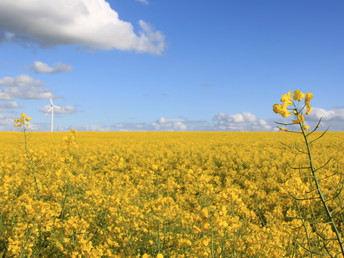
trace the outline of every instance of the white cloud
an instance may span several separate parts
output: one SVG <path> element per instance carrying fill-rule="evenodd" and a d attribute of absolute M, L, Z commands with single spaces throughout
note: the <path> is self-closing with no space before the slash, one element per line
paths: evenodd
<path fill-rule="evenodd" d="M 11 100 L 12 98 L 33 99 L 46 99 L 52 97 L 53 95 L 51 91 L 47 89 L 41 87 L 44 83 L 37 79 L 35 79 L 28 75 L 23 74 L 16 77 L 9 77 L 7 76 L 0 79 L 0 86 L 8 86 L 0 91 L 0 100 Z"/>
<path fill-rule="evenodd" d="M 68 72 L 72 70 L 73 69 L 71 65 L 59 63 L 55 64 L 55 67 L 52 67 L 45 63 L 39 61 L 33 62 L 35 63 L 28 68 L 38 73 L 55 73 Z"/>
<path fill-rule="evenodd" d="M 75 128 L 80 131 L 183 131 L 192 130 L 192 128 L 188 128 L 187 123 L 193 124 L 193 121 L 186 121 L 179 119 L 169 119 L 162 117 L 154 122 L 150 123 L 119 123 L 111 125 L 89 125 L 77 127 L 77 125 Z"/>
<path fill-rule="evenodd" d="M 344 109 L 339 109 L 327 110 L 320 108 L 313 107 L 312 110 L 311 114 L 308 117 L 313 120 L 318 120 L 322 117 L 323 121 L 344 121 Z"/>
<path fill-rule="evenodd" d="M 8 116 L 0 115 L 0 131 L 13 131 L 15 130 L 14 125 L 13 118 Z"/>
<path fill-rule="evenodd" d="M 0 91 L 0 100 L 11 100 L 11 96 L 8 94 L 4 92 Z"/>
<path fill-rule="evenodd" d="M 66 105 L 68 106 L 57 106 L 57 108 L 54 108 L 54 113 L 57 114 L 71 114 L 76 112 L 76 108 L 70 105 Z M 41 112 L 46 113 L 50 113 L 50 105 L 46 105 L 40 109 Z"/>
<path fill-rule="evenodd" d="M 19 104 L 15 101 L 9 101 L 7 102 L 0 102 L 0 109 L 15 108 L 19 107 Z"/>
<path fill-rule="evenodd" d="M 152 125 L 155 130 L 170 131 L 174 131 L 187 130 L 187 126 L 184 124 L 182 120 L 178 119 L 167 119 L 163 117 L 162 117 L 153 123 L 152 124 Z"/>
<path fill-rule="evenodd" d="M 309 125 L 313 126 L 312 127 L 316 125 L 320 118 L 322 118 L 321 126 L 320 129 L 324 129 L 328 128 L 332 131 L 344 131 L 344 109 L 339 108 L 330 110 L 328 110 L 320 108 L 313 107 L 311 114 L 308 116 L 306 116 L 306 120 L 309 120 Z"/>
<path fill-rule="evenodd" d="M 0 0 L 0 32 L 2 29 L 1 41 L 16 41 L 16 39 L 24 41 L 30 39 L 43 45 L 81 45 L 93 49 L 98 49 L 107 50 L 111 49 L 132 50 L 139 52 L 147 52 L 155 54 L 161 54 L 165 48 L 164 35 L 157 31 L 153 31 L 151 27 L 145 22 L 140 19 L 139 24 L 141 30 L 137 35 L 131 23 L 120 20 L 117 12 L 111 8 L 109 4 L 104 0 L 60 0 L 56 1 L 36 0 L 18 0 L 14 1 Z"/>
<path fill-rule="evenodd" d="M 91 125 L 87 125 L 87 126 L 76 127 L 75 129 L 78 131 L 101 131 L 99 132 L 104 131 L 114 131 L 114 129 L 110 126 Z M 65 130 L 68 128 L 63 129 Z"/>
<path fill-rule="evenodd" d="M 20 86 L 27 86 L 25 85 L 32 86 L 39 86 L 43 85 L 43 82 L 37 79 L 35 79 L 30 76 L 25 74 L 21 74 L 14 78 L 13 77 L 9 77 L 7 76 L 0 79 L 0 86 L 15 86 L 13 87 Z"/>
<path fill-rule="evenodd" d="M 0 97 L 2 93 L 4 96 L 8 96 L 25 99 L 47 99 L 53 96 L 52 92 L 50 90 L 38 87 L 32 86 L 28 86 L 30 87 L 15 87 L 7 88 L 3 89 L 0 93 Z"/>
<path fill-rule="evenodd" d="M 245 113 L 237 114 L 232 114 L 220 113 L 214 116 L 212 120 L 216 123 L 213 126 L 214 130 L 227 131 L 268 131 L 272 130 L 272 126 L 268 124 L 265 120 L 261 119 L 258 119 L 254 114 L 247 112 L 243 112 Z"/>

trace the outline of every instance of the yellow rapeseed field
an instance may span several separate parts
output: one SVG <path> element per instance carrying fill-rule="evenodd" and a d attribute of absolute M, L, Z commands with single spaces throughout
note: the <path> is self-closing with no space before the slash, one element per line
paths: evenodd
<path fill-rule="evenodd" d="M 307 158 L 279 142 L 295 146 L 302 145 L 302 139 L 294 134 L 279 132 L 78 132 L 73 131 L 64 133 L 12 132 L 0 132 L 0 253 L 5 257 L 229 257 L 275 257 L 288 256 L 299 257 L 309 255 L 306 246 L 316 251 L 315 234 L 310 223 L 299 218 L 300 210 L 310 208 L 309 200 L 301 201 L 297 207 L 290 195 L 301 196 L 309 194 L 310 190 L 306 172 L 290 168 L 307 163 Z M 314 163 L 319 166 L 333 156 L 329 164 L 318 172 L 329 195 L 344 172 L 344 132 L 329 132 L 312 146 Z M 340 229 L 344 230 L 342 205 L 343 193 L 339 192 L 330 205 L 337 207 L 336 216 Z M 328 224 L 320 220 L 318 226 L 323 228 L 322 234 L 330 238 L 333 234 Z M 326 248 L 333 254 L 340 251 L 335 242 L 328 241 Z M 307 235 L 312 244 L 306 243 Z"/>

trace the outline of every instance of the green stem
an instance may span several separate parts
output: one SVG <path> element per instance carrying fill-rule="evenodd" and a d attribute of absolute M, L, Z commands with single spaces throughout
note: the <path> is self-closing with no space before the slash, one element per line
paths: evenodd
<path fill-rule="evenodd" d="M 211 216 L 211 257 L 215 257 L 214 248 L 214 233 L 213 224 L 213 220 Z"/>
<path fill-rule="evenodd" d="M 333 231 L 336 235 L 337 240 L 341 250 L 342 255 L 344 256 L 344 250 L 343 243 L 341 238 L 340 233 L 333 218 L 330 210 L 327 204 L 327 202 L 323 193 L 321 189 L 319 181 L 316 174 L 316 170 L 313 163 L 312 155 L 309 140 L 308 142 L 308 137 L 303 127 L 303 123 L 299 123 L 307 148 L 307 152 L 309 160 L 310 167 L 312 174 L 316 187 L 317 192 L 325 210 L 327 216 L 331 225 Z"/>
<path fill-rule="evenodd" d="M 305 224 L 305 220 L 303 216 L 302 215 L 298 202 L 298 200 L 295 200 L 296 206 L 298 210 L 298 212 L 301 218 L 302 222 L 302 224 L 306 233 L 308 248 L 311 252 L 311 257 L 313 257 L 312 246 L 311 247 L 311 242 L 309 234 L 306 223 Z"/>
<path fill-rule="evenodd" d="M 34 167 L 32 163 L 31 156 L 28 150 L 27 141 L 27 135 L 26 131 L 25 124 L 23 125 L 24 143 L 24 149 L 26 156 L 27 157 L 30 171 L 33 176 L 34 180 L 34 184 L 35 192 L 37 200 L 40 200 L 40 195 L 38 185 L 35 168 Z"/>

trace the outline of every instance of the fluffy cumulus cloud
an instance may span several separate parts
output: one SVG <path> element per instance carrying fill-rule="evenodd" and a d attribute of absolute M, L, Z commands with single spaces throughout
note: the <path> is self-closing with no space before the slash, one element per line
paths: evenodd
<path fill-rule="evenodd" d="M 227 131 L 267 131 L 272 130 L 272 126 L 268 124 L 269 123 L 262 119 L 258 119 L 254 114 L 247 112 L 243 112 L 245 113 L 232 114 L 220 113 L 214 116 L 212 120 L 216 123 L 213 126 L 214 130 Z"/>
<path fill-rule="evenodd" d="M 7 86 L 11 87 L 22 86 L 39 86 L 43 85 L 43 82 L 37 79 L 35 79 L 28 75 L 24 74 L 20 75 L 16 76 L 18 77 L 10 77 L 6 76 L 2 78 L 0 78 L 0 86 Z"/>
<path fill-rule="evenodd" d="M 3 89 L 0 93 L 0 95 L 9 96 L 12 98 L 31 99 L 47 99 L 52 97 L 53 95 L 51 91 L 47 89 L 39 87 L 31 86 L 27 86 L 25 87 L 11 87 Z"/>
<path fill-rule="evenodd" d="M 68 72 L 72 70 L 73 69 L 71 65 L 59 63 L 55 64 L 54 67 L 52 67 L 45 63 L 39 61 L 35 61 L 33 65 L 29 66 L 29 69 L 34 71 L 37 73 L 55 73 Z"/>
<path fill-rule="evenodd" d="M 187 130 L 187 126 L 184 124 L 182 120 L 178 119 L 167 119 L 163 117 L 160 118 L 152 124 L 152 125 L 155 130 L 170 131 L 180 131 Z"/>
<path fill-rule="evenodd" d="M 10 77 L 6 76 L 0 79 L 0 86 L 5 86 L 0 92 L 0 100 L 12 100 L 13 98 L 30 99 L 45 99 L 49 98 L 53 96 L 52 92 L 48 89 L 41 87 L 44 83 L 40 80 L 34 78 L 26 74 L 22 74 L 15 77 Z"/>
<path fill-rule="evenodd" d="M 318 120 L 321 118 L 325 121 L 344 121 L 344 109 L 339 109 L 325 110 L 325 109 L 313 107 L 312 112 L 308 117 L 313 120 Z"/>
<path fill-rule="evenodd" d="M 344 109 L 336 109 L 328 110 L 320 108 L 313 107 L 312 112 L 309 116 L 306 117 L 306 119 L 310 120 L 310 125 L 314 125 L 315 123 L 319 121 L 320 117 L 322 120 L 321 124 L 323 128 L 328 127 L 333 131 L 337 130 L 340 131 L 344 131 Z"/>
<path fill-rule="evenodd" d="M 14 1 L 0 0 L 0 40 L 4 41 L 21 42 L 29 41 L 38 43 L 43 46 L 46 45 L 81 45 L 91 49 L 98 49 L 107 50 L 111 49 L 128 50 L 133 50 L 139 52 L 147 52 L 155 54 L 161 54 L 165 48 L 164 37 L 162 33 L 153 30 L 149 24 L 142 20 L 139 21 L 140 32 L 135 32 L 133 25 L 130 23 L 119 19 L 118 13 L 104 0 L 60 0 L 56 1 L 36 0 L 18 0 Z"/>

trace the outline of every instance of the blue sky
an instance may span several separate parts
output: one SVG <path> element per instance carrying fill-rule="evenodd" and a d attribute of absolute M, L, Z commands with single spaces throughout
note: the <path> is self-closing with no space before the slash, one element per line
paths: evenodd
<path fill-rule="evenodd" d="M 290 90 L 300 89 L 314 93 L 314 109 L 308 120 L 314 121 L 322 115 L 325 126 L 331 126 L 331 130 L 344 130 L 344 36 L 344 2 L 337 0 L 268 1 L 228 0 L 211 1 L 179 0 L 110 0 L 64 0 L 52 2 L 44 0 L 0 0 L 0 131 L 14 130 L 12 120 L 23 111 L 32 117 L 32 130 L 45 131 L 50 130 L 49 97 L 61 108 L 55 111 L 55 131 L 64 131 L 72 127 L 78 130 L 124 130 L 158 130 L 263 131 L 275 130 L 274 120 L 283 120 L 272 112 L 272 105 L 279 102 L 280 96 Z"/>

